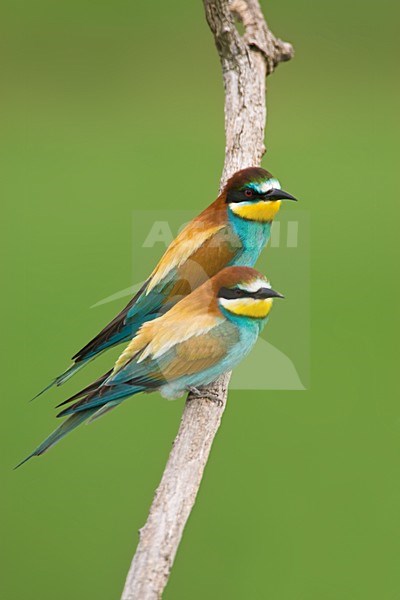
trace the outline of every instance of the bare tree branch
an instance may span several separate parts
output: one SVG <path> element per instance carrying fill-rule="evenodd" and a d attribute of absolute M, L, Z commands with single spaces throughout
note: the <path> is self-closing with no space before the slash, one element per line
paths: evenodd
<path fill-rule="evenodd" d="M 174 559 L 188 518 L 194 504 L 214 438 L 218 430 L 226 403 L 230 373 L 226 373 L 204 390 L 218 395 L 222 403 L 220 407 L 205 398 L 194 398 L 189 394 L 185 406 L 179 430 L 150 510 L 146 524 L 140 531 L 140 540 L 129 571 L 121 600 L 155 600 L 160 598 L 167 583 Z M 279 63 L 290 59 L 293 55 L 292 46 L 274 37 L 264 20 L 258 0 L 203 0 L 208 24 L 213 34 L 221 62 L 225 89 L 225 120 L 226 142 L 225 160 L 221 183 L 221 188 L 234 171 L 259 164 L 265 151 L 264 138 L 266 115 L 265 83 L 266 75 L 271 73 Z M 243 23 L 244 35 L 240 36 L 234 20 Z"/>

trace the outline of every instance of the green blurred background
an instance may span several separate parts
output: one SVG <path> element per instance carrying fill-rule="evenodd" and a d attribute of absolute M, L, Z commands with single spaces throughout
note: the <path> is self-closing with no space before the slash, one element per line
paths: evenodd
<path fill-rule="evenodd" d="M 136 398 L 93 426 L 82 428 L 44 457 L 15 472 L 10 470 L 55 424 L 53 406 L 104 369 L 111 357 L 100 360 L 64 387 L 28 404 L 27 400 L 67 364 L 67 359 L 118 311 L 125 299 L 88 310 L 96 301 L 132 284 L 132 213 L 138 209 L 198 211 L 215 197 L 223 161 L 223 94 L 219 62 L 200 1 L 170 2 L 3 0 L 1 22 L 2 134 L 1 138 L 2 236 L 2 416 L 1 429 L 2 519 L 1 597 L 8 600 L 118 598 L 143 523 L 179 423 L 183 401 L 167 402 L 155 394 Z M 394 600 L 400 597 L 399 479 L 400 411 L 396 394 L 398 343 L 392 334 L 398 321 L 398 167 L 395 137 L 398 108 L 396 49 L 399 8 L 393 1 L 271 2 L 262 3 L 274 33 L 294 43 L 297 57 L 269 78 L 266 167 L 297 197 L 311 218 L 309 277 L 304 277 L 275 251 L 271 265 L 264 253 L 259 265 L 289 298 L 274 313 L 266 337 L 290 354 L 291 342 L 299 349 L 297 323 L 310 308 L 301 298 L 311 296 L 308 356 L 302 358 L 312 371 L 307 391 L 232 392 L 194 510 L 187 527 L 165 595 L 169 600 L 269 598 L 275 600 Z"/>

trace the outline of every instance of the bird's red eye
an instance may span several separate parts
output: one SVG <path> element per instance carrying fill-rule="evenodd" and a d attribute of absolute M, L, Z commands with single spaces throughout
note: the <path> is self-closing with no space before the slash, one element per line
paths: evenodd
<path fill-rule="evenodd" d="M 253 191 L 250 189 L 246 189 L 244 193 L 247 198 L 252 198 L 253 196 Z"/>

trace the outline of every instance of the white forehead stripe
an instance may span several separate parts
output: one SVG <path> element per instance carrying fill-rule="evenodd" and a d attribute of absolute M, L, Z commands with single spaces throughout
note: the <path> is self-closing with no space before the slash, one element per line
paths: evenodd
<path fill-rule="evenodd" d="M 271 286 L 269 282 L 265 279 L 259 278 L 256 279 L 248 283 L 239 284 L 238 287 L 243 290 L 250 292 L 255 292 L 259 290 L 261 288 L 271 288 Z"/>
<path fill-rule="evenodd" d="M 278 180 L 274 178 L 271 178 L 266 181 L 262 182 L 259 184 L 257 184 L 257 188 L 261 193 L 265 193 L 274 188 L 275 189 L 281 189 L 281 186 Z"/>

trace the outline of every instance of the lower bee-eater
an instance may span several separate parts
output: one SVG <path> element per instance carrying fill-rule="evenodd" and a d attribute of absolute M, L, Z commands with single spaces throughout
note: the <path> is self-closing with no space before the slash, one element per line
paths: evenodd
<path fill-rule="evenodd" d="M 246 356 L 255 343 L 260 332 L 267 322 L 274 298 L 284 297 L 272 289 L 267 279 L 257 271 L 248 267 L 227 267 L 182 299 L 167 312 L 151 321 L 144 323 L 116 362 L 113 370 L 62 404 L 76 400 L 73 404 L 59 412 L 59 417 L 68 416 L 67 420 L 28 456 L 21 464 L 33 456 L 41 455 L 73 429 L 87 419 L 95 419 L 119 404 L 126 398 L 140 392 L 158 391 L 168 399 L 177 398 L 189 391 L 197 395 L 202 395 L 198 388 L 215 380 L 219 375 L 232 369 Z M 212 395 L 206 394 L 211 400 L 215 400 Z"/>

